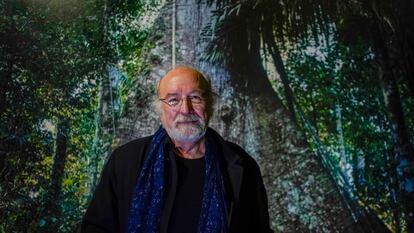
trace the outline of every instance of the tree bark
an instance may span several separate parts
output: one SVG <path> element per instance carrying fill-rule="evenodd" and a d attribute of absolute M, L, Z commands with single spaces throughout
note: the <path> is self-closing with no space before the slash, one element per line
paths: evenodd
<path fill-rule="evenodd" d="M 92 180 L 90 186 L 90 193 L 92 194 L 97 184 L 99 175 L 103 164 L 103 162 L 107 160 L 112 151 L 112 142 L 113 136 L 115 132 L 114 105 L 112 90 L 113 89 L 112 82 L 113 78 L 111 75 L 113 67 L 108 64 L 105 69 L 100 78 L 99 84 L 98 107 L 98 111 L 96 112 L 95 129 L 95 135 L 93 145 L 94 156 L 91 161 L 89 166 L 90 168 L 90 173 L 92 176 Z"/>
<path fill-rule="evenodd" d="M 90 162 L 89 167 L 92 178 L 91 182 L 89 186 L 90 191 L 90 195 L 92 195 L 96 187 L 101 170 L 104 163 L 109 157 L 112 152 L 112 144 L 113 136 L 115 133 L 115 111 L 114 107 L 113 84 L 114 78 L 112 75 L 115 68 L 111 63 L 111 58 L 110 49 L 106 49 L 102 55 L 104 63 L 102 63 L 100 67 L 101 73 L 99 80 L 98 108 L 96 113 L 95 128 L 95 135 L 93 145 L 94 156 Z M 102 7 L 101 23 L 102 31 L 102 41 L 103 47 L 109 48 L 110 46 L 109 38 L 110 38 L 109 30 L 111 11 L 111 4 L 106 0 L 101 0 L 100 4 Z"/>
<path fill-rule="evenodd" d="M 69 124 L 65 119 L 61 119 L 58 123 L 57 128 L 57 132 L 55 142 L 55 153 L 53 161 L 52 171 L 51 176 L 51 181 L 46 197 L 45 205 L 45 209 L 43 215 L 45 217 L 46 223 L 40 230 L 43 232 L 58 232 L 58 229 L 61 224 L 60 220 L 61 212 L 62 187 L 62 183 L 64 176 L 64 170 L 66 162 L 67 156 L 67 148 L 68 138 Z"/>

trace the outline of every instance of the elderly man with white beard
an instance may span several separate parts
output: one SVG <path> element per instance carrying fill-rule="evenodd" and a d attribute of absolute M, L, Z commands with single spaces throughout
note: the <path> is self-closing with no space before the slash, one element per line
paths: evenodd
<path fill-rule="evenodd" d="M 160 81 L 158 87 L 158 96 L 155 105 L 162 124 L 154 135 L 132 141 L 121 146 L 114 151 L 104 168 L 100 180 L 81 225 L 81 232 L 175 233 L 238 233 L 247 232 L 251 233 L 272 232 L 269 226 L 269 218 L 266 193 L 258 165 L 244 150 L 235 144 L 225 140 L 216 132 L 207 125 L 213 113 L 214 99 L 210 81 L 200 72 L 190 67 L 180 66 L 167 73 Z"/>

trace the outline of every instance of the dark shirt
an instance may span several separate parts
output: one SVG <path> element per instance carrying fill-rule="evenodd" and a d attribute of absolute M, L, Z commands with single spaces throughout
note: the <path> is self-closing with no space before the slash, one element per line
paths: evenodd
<path fill-rule="evenodd" d="M 176 155 L 175 159 L 177 167 L 177 188 L 174 203 L 171 214 L 168 232 L 171 233 L 195 233 L 197 230 L 200 214 L 203 194 L 203 189 L 205 174 L 205 162 L 204 158 L 194 159 L 186 159 Z"/>

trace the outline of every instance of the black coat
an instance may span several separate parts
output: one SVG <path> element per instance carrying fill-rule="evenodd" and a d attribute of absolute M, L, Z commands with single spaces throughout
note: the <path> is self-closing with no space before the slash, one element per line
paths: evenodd
<path fill-rule="evenodd" d="M 99 182 L 88 209 L 83 219 L 81 227 L 81 232 L 89 233 L 98 232 L 125 232 L 129 208 L 141 165 L 144 160 L 151 143 L 152 136 L 132 141 L 116 149 L 111 156 L 104 168 Z M 272 232 L 269 226 L 269 219 L 266 193 L 259 168 L 256 162 L 241 148 L 235 144 L 224 140 L 217 133 L 213 132 L 217 138 L 216 142 L 219 149 L 222 153 L 222 160 L 224 164 L 225 177 L 230 195 L 227 200 L 230 200 L 228 217 L 230 228 L 229 233 L 240 233 L 244 232 L 255 233 L 265 233 Z M 173 201 L 169 190 L 161 219 L 161 233 L 167 233 L 169 215 Z M 169 162 L 168 169 L 171 169 L 172 175 L 168 182 L 174 183 L 174 174 L 176 174 L 175 163 L 170 163 L 168 157 L 166 162 Z M 170 188 L 175 186 L 170 184 Z"/>

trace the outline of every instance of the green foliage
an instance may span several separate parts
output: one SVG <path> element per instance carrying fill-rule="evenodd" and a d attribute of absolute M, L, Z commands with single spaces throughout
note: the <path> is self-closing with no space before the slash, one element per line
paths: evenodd
<path fill-rule="evenodd" d="M 0 0 L 0 81 L 0 178 L 0 229 L 4 232 L 27 232 L 50 231 L 52 225 L 58 225 L 57 232 L 73 232 L 77 230 L 104 160 L 102 155 L 109 152 L 97 149 L 102 148 L 110 149 L 110 144 L 104 147 L 99 146 L 99 142 L 109 142 L 113 135 L 99 135 L 100 130 L 98 106 L 102 77 L 108 77 L 108 64 L 112 64 L 115 70 L 120 69 L 110 85 L 114 93 L 111 105 L 115 106 L 114 117 L 119 117 L 128 92 L 132 84 L 132 79 L 143 65 L 139 58 L 145 41 L 148 36 L 150 22 L 144 23 L 149 12 L 155 14 L 159 1 L 81 1 L 77 0 L 65 1 Z M 67 121 L 70 129 L 68 135 L 65 166 L 59 198 L 55 201 L 59 205 L 58 215 L 52 214 L 45 205 L 48 201 L 52 176 L 52 168 L 55 162 L 55 144 L 58 122 L 62 120 Z"/>
<path fill-rule="evenodd" d="M 93 137 L 94 126 L 87 128 L 77 122 L 93 122 L 96 103 L 96 80 L 101 72 L 101 65 L 106 59 L 101 50 L 106 50 L 99 41 L 102 36 L 88 37 L 94 33 L 98 33 L 101 26 L 95 22 L 84 21 L 90 12 L 90 2 L 72 1 L 73 5 L 56 1 L 46 3 L 35 1 L 1 1 L 1 35 L 0 48 L 3 55 L 0 61 L 1 83 L 1 118 L 0 135 L 1 161 L 0 165 L 1 177 L 0 187 L 2 191 L 0 216 L 2 220 L 0 225 L 6 232 L 33 232 L 39 227 L 47 227 L 51 219 L 42 215 L 43 206 L 50 183 L 54 152 L 55 128 L 57 120 L 64 119 L 69 120 L 73 132 L 81 131 L 79 137 L 73 137 L 69 145 L 77 150 L 68 150 L 69 158 L 78 156 L 87 150 L 87 137 Z M 85 193 L 85 185 L 87 178 L 81 168 L 87 165 L 85 156 L 83 160 L 77 160 L 77 166 L 67 170 L 67 174 L 72 177 L 67 180 L 77 180 L 64 186 L 63 200 L 71 200 L 77 202 L 73 207 L 85 209 L 85 198 L 80 194 Z M 82 212 L 74 208 L 70 208 L 72 212 L 64 216 L 79 219 Z M 73 221 L 67 221 L 67 225 L 73 226 Z M 68 167 L 75 166 L 75 162 L 69 163 Z"/>
<path fill-rule="evenodd" d="M 160 1 L 155 0 L 145 1 L 134 1 L 123 0 L 116 2 L 111 6 L 109 38 L 116 52 L 117 60 L 121 70 L 127 74 L 126 77 L 135 77 L 140 70 L 142 61 L 140 60 L 142 56 L 141 54 L 147 39 L 149 35 L 152 23 L 159 9 Z"/>
<path fill-rule="evenodd" d="M 290 84 L 295 94 L 298 107 L 302 109 L 307 119 L 309 119 L 328 154 L 335 165 L 334 169 L 338 170 L 337 175 L 341 174 L 348 178 L 351 186 L 345 187 L 351 195 L 355 195 L 361 205 L 373 212 L 391 228 L 395 229 L 396 204 L 390 191 L 394 189 L 392 179 L 395 175 L 392 165 L 392 148 L 391 131 L 383 97 L 382 87 L 379 82 L 374 57 L 364 45 L 350 47 L 335 42 L 327 43 L 322 43 L 307 39 L 291 47 L 287 52 L 286 67 L 288 71 Z M 344 139 L 343 146 L 338 137 L 338 116 L 335 111 L 337 104 L 341 109 L 340 121 Z M 341 153 L 341 145 L 345 150 L 345 159 Z M 412 106 L 406 105 L 407 111 L 412 111 Z M 278 93 L 283 96 L 283 91 L 279 88 Z M 403 102 L 411 102 L 408 97 Z M 408 116 L 409 121 L 412 122 L 412 118 Z"/>

